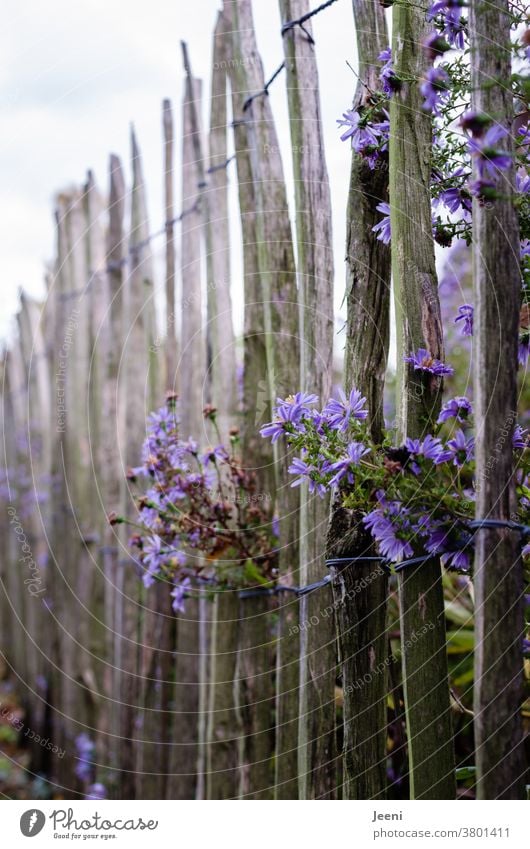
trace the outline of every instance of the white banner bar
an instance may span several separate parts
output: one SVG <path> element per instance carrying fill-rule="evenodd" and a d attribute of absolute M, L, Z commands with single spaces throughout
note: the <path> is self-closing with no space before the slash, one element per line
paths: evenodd
<path fill-rule="evenodd" d="M 21 846 L 46 847 L 75 844 L 124 847 L 154 846 L 158 849 L 181 846 L 202 849 L 281 849 L 328 849 L 335 846 L 345 849 L 388 847 L 454 846 L 457 840 L 459 849 L 476 846 L 522 847 L 526 845 L 528 808 L 524 802 L 421 802 L 383 803 L 346 801 L 342 802 L 191 802 L 141 801 L 45 801 L 10 802 L 2 806 L 3 818 L 1 845 L 7 849 Z"/>

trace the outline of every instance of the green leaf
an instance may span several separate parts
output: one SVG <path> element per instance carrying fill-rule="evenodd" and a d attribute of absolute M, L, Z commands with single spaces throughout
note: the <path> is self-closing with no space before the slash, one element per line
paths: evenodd
<path fill-rule="evenodd" d="M 460 654 L 473 651 L 474 647 L 474 632 L 467 630 L 461 630 L 457 631 L 448 631 L 447 634 L 448 654 Z"/>
<path fill-rule="evenodd" d="M 461 767 L 456 769 L 456 780 L 458 781 L 470 779 L 475 777 L 476 773 L 476 766 L 467 766 Z"/>

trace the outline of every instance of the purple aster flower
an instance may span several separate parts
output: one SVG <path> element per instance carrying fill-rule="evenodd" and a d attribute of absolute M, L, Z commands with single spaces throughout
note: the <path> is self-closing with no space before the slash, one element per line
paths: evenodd
<path fill-rule="evenodd" d="M 433 32 L 424 41 L 423 46 L 430 61 L 434 61 L 437 57 L 441 56 L 445 52 L 451 48 L 448 43 L 439 32 Z"/>
<path fill-rule="evenodd" d="M 278 539 L 279 539 L 280 535 L 280 524 L 279 519 L 276 515 L 272 520 L 271 527 L 273 535 Z"/>
<path fill-rule="evenodd" d="M 468 187 L 471 195 L 477 198 L 481 204 L 490 201 L 496 200 L 498 196 L 498 193 L 494 183 L 490 180 L 483 179 L 481 178 L 469 183 Z"/>
<path fill-rule="evenodd" d="M 199 450 L 198 443 L 190 436 L 187 441 L 181 443 L 182 452 L 190 454 L 193 456 L 197 456 Z"/>
<path fill-rule="evenodd" d="M 228 455 L 226 450 L 223 445 L 219 445 L 215 447 L 208 450 L 203 456 L 202 460 L 205 464 L 209 462 L 214 463 L 218 461 L 222 462 L 228 460 Z"/>
<path fill-rule="evenodd" d="M 515 181 L 515 187 L 517 192 L 521 194 L 526 194 L 530 193 L 530 177 L 527 172 L 523 169 L 519 169 L 516 174 Z"/>
<path fill-rule="evenodd" d="M 442 191 L 439 196 L 439 200 L 444 203 L 444 204 L 451 213 L 457 213 L 462 208 L 466 213 L 470 213 L 472 210 L 472 199 L 469 191 L 464 187 L 457 187 L 455 186 Z"/>
<path fill-rule="evenodd" d="M 174 430 L 178 423 L 178 417 L 174 409 L 171 409 L 164 405 L 156 411 L 149 414 L 147 421 L 147 431 L 148 435 L 152 436 L 156 439 L 163 440 L 167 437 L 168 431 Z"/>
<path fill-rule="evenodd" d="M 406 538 L 406 533 L 410 528 L 402 517 L 400 522 L 395 516 L 395 523 L 386 515 L 384 510 L 378 508 L 363 518 L 363 524 L 370 530 L 372 535 L 377 542 L 382 556 L 394 562 L 413 555 L 413 548 Z"/>
<path fill-rule="evenodd" d="M 436 556 L 440 556 L 441 563 L 447 568 L 451 567 L 459 570 L 466 571 L 470 568 L 471 562 L 471 550 L 465 550 L 466 546 L 469 547 L 470 537 L 462 535 L 461 539 L 455 539 L 455 535 L 447 528 L 441 527 L 432 532 L 425 546 L 427 552 Z"/>
<path fill-rule="evenodd" d="M 460 467 L 474 459 L 474 438 L 471 436 L 466 438 L 464 432 L 460 429 L 456 431 L 453 439 L 449 440 L 447 444 L 447 450 L 440 458 L 438 462 L 444 462 L 452 458 L 454 465 Z"/>
<path fill-rule="evenodd" d="M 523 239 L 524 240 L 521 240 L 520 255 L 521 260 L 525 257 L 530 255 L 530 239 Z"/>
<path fill-rule="evenodd" d="M 463 129 L 470 132 L 476 137 L 483 135 L 487 128 L 491 123 L 491 119 L 483 113 L 473 110 L 469 110 L 460 118 L 460 124 Z"/>
<path fill-rule="evenodd" d="M 296 487 L 301 485 L 306 480 L 308 480 L 312 472 L 315 471 L 315 467 L 307 463 L 302 458 L 294 458 L 292 462 L 288 468 L 288 472 L 293 475 L 298 475 L 299 477 L 291 483 L 291 487 Z"/>
<path fill-rule="evenodd" d="M 284 434 L 296 432 L 300 433 L 306 431 L 300 420 L 304 410 L 303 405 L 290 400 L 277 399 L 278 404 L 275 408 L 275 417 L 274 421 L 263 426 L 260 430 L 261 437 L 270 437 L 273 444 Z"/>
<path fill-rule="evenodd" d="M 530 654 L 530 640 L 526 638 L 523 638 L 522 643 L 522 651 L 525 656 L 529 656 Z"/>
<path fill-rule="evenodd" d="M 352 149 L 361 153 L 366 146 L 377 145 L 378 141 L 376 135 L 367 123 L 362 119 L 358 112 L 350 110 L 343 113 L 343 119 L 336 119 L 340 127 L 347 127 L 346 131 L 340 136 L 342 142 L 350 138 Z"/>
<path fill-rule="evenodd" d="M 87 795 L 85 797 L 86 799 L 91 800 L 103 800 L 107 799 L 108 793 L 106 787 L 101 783 L 97 782 L 89 786 Z"/>
<path fill-rule="evenodd" d="M 497 124 L 489 128 L 484 136 L 474 137 L 468 140 L 468 146 L 470 154 L 476 162 L 480 178 L 494 178 L 500 170 L 504 170 L 510 167 L 512 160 L 511 154 L 506 151 L 499 148 L 498 146 L 508 135 L 507 130 L 502 126 Z"/>
<path fill-rule="evenodd" d="M 295 487 L 300 486 L 305 480 L 308 484 L 308 489 L 310 494 L 316 493 L 321 497 L 325 496 L 327 489 L 324 483 L 316 480 L 315 476 L 320 475 L 325 470 L 318 469 L 313 465 L 308 464 L 302 458 L 295 458 L 289 467 L 288 471 L 299 476 L 290 486 Z"/>
<path fill-rule="evenodd" d="M 377 233 L 377 239 L 381 241 L 386 245 L 390 244 L 391 238 L 390 204 L 382 202 L 376 206 L 377 211 L 381 212 L 384 216 L 377 224 L 372 227 L 372 232 Z"/>
<path fill-rule="evenodd" d="M 165 561 L 167 556 L 167 552 L 163 551 L 162 546 L 163 544 L 161 539 L 158 535 L 148 536 L 148 539 L 144 542 L 142 551 L 143 555 L 142 559 L 143 565 L 147 567 L 142 579 L 145 587 L 147 588 L 153 585 L 155 581 L 155 576 L 160 572 L 161 568 Z"/>
<path fill-rule="evenodd" d="M 469 400 L 464 396 L 458 396 L 446 402 L 443 407 L 436 423 L 441 424 L 453 418 L 460 423 L 464 423 L 473 413 L 472 406 Z"/>
<path fill-rule="evenodd" d="M 451 375 L 455 372 L 451 366 L 447 365 L 436 359 L 426 349 L 420 348 L 417 352 L 413 353 L 407 357 L 404 357 L 404 361 L 413 365 L 414 369 L 431 373 L 438 376 L 447 375 Z"/>
<path fill-rule="evenodd" d="M 446 71 L 440 67 L 436 67 L 429 70 L 424 81 L 420 84 L 420 90 L 425 100 L 422 107 L 425 111 L 432 112 L 435 116 L 440 116 L 440 105 L 450 95 L 450 80 Z"/>
<path fill-rule="evenodd" d="M 287 400 L 292 399 L 292 403 L 298 404 L 303 407 L 308 407 L 311 405 L 318 403 L 319 398 L 317 394 L 312 393 L 298 392 L 294 396 L 290 396 Z"/>
<path fill-rule="evenodd" d="M 465 46 L 466 20 L 459 13 L 456 9 L 448 9 L 444 16 L 444 24 L 442 32 L 449 44 L 458 50 L 464 50 Z"/>
<path fill-rule="evenodd" d="M 174 585 L 170 595 L 173 600 L 171 605 L 174 612 L 185 613 L 185 606 L 184 606 L 186 591 L 190 588 L 191 582 L 189 577 L 186 577 Z"/>
<path fill-rule="evenodd" d="M 390 130 L 390 124 L 388 112 L 384 109 L 383 112 L 386 117 L 382 120 L 372 124 L 372 130 L 378 137 L 378 151 L 383 152 L 388 149 L 388 145 Z"/>
<path fill-rule="evenodd" d="M 411 470 L 417 475 L 421 473 L 421 468 L 416 461 L 420 458 L 430 460 L 436 464 L 443 450 L 441 440 L 429 434 L 423 440 L 407 438 L 405 442 L 405 447 L 409 453 L 409 462 Z"/>
<path fill-rule="evenodd" d="M 430 5 L 427 14 L 427 20 L 431 20 L 440 13 L 444 13 L 448 9 L 455 9 L 464 7 L 468 5 L 467 0 L 435 0 Z"/>
<path fill-rule="evenodd" d="M 530 352 L 530 335 L 526 335 L 519 338 L 518 351 L 518 362 L 521 367 L 526 367 L 528 360 Z"/>
<path fill-rule="evenodd" d="M 378 59 L 384 63 L 383 67 L 379 75 L 382 85 L 383 92 L 388 96 L 392 96 L 395 92 L 400 90 L 402 84 L 400 79 L 396 74 L 392 66 L 392 53 L 391 48 L 387 48 L 380 53 Z"/>
<path fill-rule="evenodd" d="M 525 449 L 527 446 L 527 438 L 528 430 L 523 428 L 521 425 L 516 425 L 513 432 L 512 441 L 512 445 L 514 449 Z"/>
<path fill-rule="evenodd" d="M 463 336 L 473 336 L 474 307 L 469 304 L 464 304 L 459 307 L 457 317 L 454 319 L 454 323 L 462 322 L 461 331 Z"/>
<path fill-rule="evenodd" d="M 354 480 L 352 469 L 359 465 L 361 458 L 371 450 L 359 442 L 350 442 L 347 447 L 347 455 L 331 465 L 331 469 L 335 474 L 328 484 L 331 486 L 337 486 L 346 476 L 348 483 L 353 484 Z"/>
<path fill-rule="evenodd" d="M 78 778 L 82 781 L 88 781 L 92 775 L 93 763 L 91 759 L 93 758 L 95 747 L 93 742 L 87 734 L 83 732 L 75 738 L 75 744 L 78 756 L 78 760 L 74 770 Z"/>
<path fill-rule="evenodd" d="M 331 399 L 321 413 L 327 418 L 329 427 L 342 433 L 346 432 L 350 424 L 351 419 L 360 420 L 365 420 L 368 416 L 368 412 L 365 407 L 366 403 L 366 398 L 361 395 L 360 391 L 354 388 L 347 398 L 343 390 L 339 388 L 339 399 Z"/>
<path fill-rule="evenodd" d="M 383 91 L 387 96 L 391 96 L 396 92 L 400 90 L 402 86 L 401 80 L 395 72 L 391 65 L 387 64 L 382 69 L 379 76 L 381 81 Z"/>

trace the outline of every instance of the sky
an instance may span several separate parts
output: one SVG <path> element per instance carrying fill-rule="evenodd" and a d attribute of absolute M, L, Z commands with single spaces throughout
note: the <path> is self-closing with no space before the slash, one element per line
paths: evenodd
<path fill-rule="evenodd" d="M 178 135 L 183 87 L 180 40 L 188 43 L 194 75 L 203 78 L 208 93 L 211 58 L 211 38 L 220 0 L 149 0 L 48 0 L 26 0 L 5 7 L 0 36 L 0 49 L 4 58 L 0 72 L 0 99 L 2 119 L 0 170 L 0 211 L 2 234 L 0 305 L 0 339 L 12 335 L 20 287 L 35 297 L 43 297 L 45 268 L 54 256 L 53 198 L 56 193 L 84 182 L 88 168 L 94 171 L 99 186 L 105 191 L 109 153 L 119 154 L 129 173 L 129 126 L 133 121 L 143 157 L 151 231 L 158 230 L 163 221 L 162 200 L 163 172 L 161 118 L 162 99 L 170 98 L 178 121 L 175 129 Z M 323 126 L 334 213 L 334 240 L 336 248 L 336 303 L 339 308 L 344 288 L 345 213 L 350 159 L 348 145 L 340 141 L 336 120 L 350 106 L 356 79 L 346 62 L 356 64 L 355 36 L 350 0 L 340 0 L 313 20 L 320 79 Z M 278 0 L 253 0 L 253 8 L 258 41 L 267 78 L 283 60 Z M 276 80 L 270 94 L 282 150 L 291 204 L 293 196 L 284 76 Z M 236 313 L 240 312 L 240 280 L 235 279 Z M 155 259 L 163 254 L 163 239 L 153 245 Z M 232 193 L 232 217 L 236 222 L 235 188 Z M 236 255 L 233 276 L 239 278 L 240 262 Z M 163 288 L 160 263 L 157 284 Z M 233 185 L 236 172 L 229 172 Z"/>

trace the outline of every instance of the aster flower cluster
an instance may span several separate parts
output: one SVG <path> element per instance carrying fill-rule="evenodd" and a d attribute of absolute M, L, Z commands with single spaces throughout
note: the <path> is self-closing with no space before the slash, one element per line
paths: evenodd
<path fill-rule="evenodd" d="M 236 453 L 239 441 L 237 427 L 231 430 L 230 452 L 220 443 L 202 452 L 194 439 L 183 440 L 180 435 L 176 396 L 170 395 L 166 404 L 149 417 L 140 466 L 129 471 L 128 480 L 143 486 L 137 498 L 138 516 L 135 522 L 128 522 L 136 528 L 130 542 L 137 555 L 136 559 L 145 586 L 150 588 L 157 580 L 169 583 L 173 610 L 183 612 L 185 596 L 195 582 L 238 585 L 265 583 L 274 579 L 277 557 L 274 530 L 264 494 L 256 491 L 255 477 L 243 467 Z M 205 414 L 217 433 L 215 409 L 206 407 Z M 110 520 L 116 524 L 124 520 L 114 516 Z"/>
<path fill-rule="evenodd" d="M 439 556 L 446 567 L 467 571 L 472 561 L 472 534 L 467 525 L 474 515 L 474 438 L 472 432 L 472 404 L 464 395 L 451 398 L 443 406 L 433 433 L 426 433 L 420 438 L 409 438 L 399 447 L 391 445 L 392 433 L 387 435 L 382 445 L 375 445 L 369 433 L 366 400 L 356 388 L 347 396 L 342 390 L 319 410 L 316 395 L 300 393 L 277 401 L 274 420 L 261 429 L 262 436 L 276 441 L 283 438 L 296 454 L 289 469 L 294 478 L 292 486 L 307 485 L 309 493 L 323 497 L 334 489 L 340 493 L 343 505 L 359 513 L 362 522 L 377 544 L 381 556 L 392 564 L 420 555 Z M 513 446 L 521 472 L 519 479 L 520 508 L 528 513 L 530 489 L 524 489 L 528 476 L 525 470 L 527 437 L 526 432 L 518 425 L 513 433 Z M 452 373 L 451 367 L 432 357 L 426 350 L 421 349 L 405 359 L 415 368 L 439 376 Z"/>

